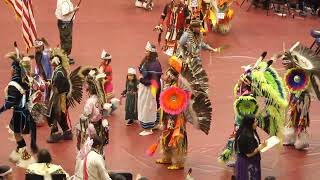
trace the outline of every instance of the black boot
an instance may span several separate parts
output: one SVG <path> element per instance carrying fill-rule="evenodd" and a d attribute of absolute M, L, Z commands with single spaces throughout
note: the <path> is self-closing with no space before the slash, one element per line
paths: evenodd
<path fill-rule="evenodd" d="M 72 140 L 73 139 L 73 135 L 71 130 L 70 130 L 63 132 L 63 139 L 66 140 Z"/>
<path fill-rule="evenodd" d="M 51 134 L 47 140 L 47 143 L 57 143 L 61 140 L 63 139 L 62 134 L 60 133 L 54 133 L 56 134 Z"/>

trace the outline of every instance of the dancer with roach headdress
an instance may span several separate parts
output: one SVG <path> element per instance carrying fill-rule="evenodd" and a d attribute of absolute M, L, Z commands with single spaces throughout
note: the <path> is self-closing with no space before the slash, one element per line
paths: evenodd
<path fill-rule="evenodd" d="M 284 135 L 283 144 L 286 145 L 293 146 L 299 150 L 309 147 L 309 140 L 308 142 L 309 135 L 307 129 L 310 125 L 310 118 L 309 111 L 311 103 L 311 98 L 314 97 L 320 101 L 320 57 L 308 48 L 304 47 L 300 42 L 297 42 L 287 51 L 282 55 L 282 63 L 286 69 L 285 78 L 285 84 L 289 92 L 289 113 L 285 128 L 283 133 Z"/>
<path fill-rule="evenodd" d="M 91 138 L 95 135 L 99 136 L 103 142 L 99 153 L 104 154 L 103 149 L 104 145 L 108 144 L 109 140 L 109 124 L 106 118 L 108 114 L 103 112 L 108 110 L 103 108 L 106 103 L 105 97 L 103 89 L 102 81 L 105 77 L 101 74 L 100 74 L 97 68 L 82 68 L 81 73 L 85 79 L 85 84 L 86 90 L 89 96 L 85 103 L 84 107 L 83 112 L 80 117 L 78 124 L 76 125 L 77 133 L 77 149 L 80 150 L 86 142 L 87 140 Z"/>
<path fill-rule="evenodd" d="M 162 157 L 155 162 L 159 164 L 168 164 L 168 169 L 173 170 L 184 168 L 185 158 L 186 158 L 188 145 L 186 123 L 189 122 L 193 124 L 195 128 L 199 129 L 208 135 L 210 129 L 212 114 L 212 109 L 210 100 L 208 94 L 208 78 L 206 73 L 199 62 L 194 63 L 189 65 L 184 64 L 181 60 L 174 56 L 169 59 L 169 68 L 166 72 L 163 78 L 164 80 L 164 89 L 160 95 L 160 103 L 163 114 L 162 120 L 163 128 L 159 141 L 151 146 L 147 151 L 147 155 L 154 155 L 159 143 L 161 149 Z"/>
<path fill-rule="evenodd" d="M 235 122 L 233 130 L 229 138 L 225 148 L 219 157 L 218 160 L 225 163 L 230 166 L 234 166 L 235 160 L 234 142 L 236 133 L 242 121 L 245 116 L 256 116 L 258 122 L 258 126 L 271 136 L 281 136 L 284 125 L 284 116 L 288 104 L 286 92 L 282 78 L 278 75 L 277 71 L 271 67 L 273 61 L 272 59 L 267 62 L 263 62 L 268 52 L 264 52 L 254 65 L 254 66 L 249 65 L 244 67 L 245 71 L 240 77 L 239 81 L 236 84 L 234 90 L 235 100 L 234 104 Z M 261 105 L 258 104 L 258 97 L 264 98 L 264 103 Z"/>
<path fill-rule="evenodd" d="M 28 108 L 28 104 L 30 92 L 30 89 L 32 81 L 30 77 L 31 73 L 31 58 L 27 56 L 22 55 L 19 51 L 15 42 L 16 52 L 9 53 L 5 56 L 12 60 L 11 69 L 11 73 L 12 77 L 5 90 L 5 101 L 4 105 L 0 109 L 0 114 L 12 108 L 13 112 L 9 127 L 11 131 L 13 131 L 15 139 L 17 144 L 17 149 L 13 150 L 9 157 L 11 161 L 17 163 L 17 166 L 25 168 L 30 164 L 36 162 L 28 151 L 26 147 L 26 143 L 24 139 L 23 134 L 29 134 L 31 128 L 32 133 L 31 140 L 31 147 L 34 152 L 36 152 L 38 148 L 36 144 L 36 126 L 31 116 Z"/>
<path fill-rule="evenodd" d="M 177 42 L 178 42 L 186 27 L 189 22 L 189 11 L 187 6 L 180 0 L 171 0 L 171 2 L 165 5 L 164 9 L 161 15 L 159 25 L 158 25 L 153 29 L 158 32 L 159 32 L 158 42 L 160 45 L 161 39 L 161 35 L 164 30 L 163 29 L 164 24 L 166 24 L 167 30 L 166 28 L 165 41 L 162 51 L 163 50 L 167 55 L 171 56 L 175 54 L 177 49 Z"/>
<path fill-rule="evenodd" d="M 52 51 L 51 56 L 51 63 L 54 69 L 53 75 L 50 84 L 52 90 L 49 102 L 48 111 L 48 123 L 51 128 L 50 136 L 47 140 L 48 143 L 56 143 L 62 140 L 72 140 L 73 136 L 71 128 L 71 123 L 68 111 L 69 107 L 75 107 L 76 103 L 80 103 L 82 98 L 82 91 L 83 79 L 79 73 L 81 67 L 77 68 L 70 73 L 69 64 L 69 60 L 67 56 L 62 49 L 57 48 Z M 63 132 L 63 134 L 60 133 L 58 127 L 58 123 L 61 128 Z M 69 122 L 70 125 L 68 125 L 68 120 Z"/>

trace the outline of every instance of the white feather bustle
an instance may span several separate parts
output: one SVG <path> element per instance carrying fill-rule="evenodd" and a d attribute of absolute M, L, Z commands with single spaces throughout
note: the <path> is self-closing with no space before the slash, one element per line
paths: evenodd
<path fill-rule="evenodd" d="M 296 149 L 301 150 L 305 148 L 309 147 L 309 143 L 308 142 L 309 136 L 307 132 L 305 131 L 306 132 L 302 132 L 298 135 L 297 135 L 295 144 L 294 145 Z"/>
<path fill-rule="evenodd" d="M 295 129 L 293 127 L 289 128 L 290 127 L 285 127 L 283 130 L 283 144 L 286 145 L 293 145 L 295 144 L 296 136 Z"/>

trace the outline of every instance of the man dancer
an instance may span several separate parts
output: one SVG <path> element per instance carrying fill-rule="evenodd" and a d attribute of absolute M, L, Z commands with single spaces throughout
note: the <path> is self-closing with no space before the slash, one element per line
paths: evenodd
<path fill-rule="evenodd" d="M 160 23 L 154 29 L 160 33 L 162 33 L 163 29 L 163 25 L 166 19 L 166 23 L 167 29 L 165 39 L 165 44 L 163 48 L 164 52 L 168 55 L 171 56 L 176 53 L 177 46 L 177 42 L 180 38 L 184 31 L 188 23 L 189 11 L 186 5 L 180 0 L 172 0 L 170 3 L 166 4 L 160 18 Z M 157 40 L 160 42 L 161 38 Z"/>
<path fill-rule="evenodd" d="M 49 115 L 48 122 L 51 129 L 51 133 L 47 141 L 49 143 L 56 143 L 62 139 L 67 140 L 72 140 L 72 132 L 67 122 L 67 112 L 68 108 L 67 101 L 67 95 L 70 90 L 70 85 L 68 77 L 68 72 L 67 72 L 69 68 L 67 63 L 68 59 L 66 55 L 60 50 L 56 49 L 51 60 L 52 67 L 53 65 L 54 70 L 51 82 L 51 86 L 52 90 L 50 99 L 49 104 Z M 58 122 L 63 131 L 63 136 L 58 131 Z"/>
<path fill-rule="evenodd" d="M 201 31 L 201 21 L 197 19 L 193 19 L 195 20 L 192 20 L 190 26 L 188 30 L 184 32 L 179 41 L 178 48 L 179 48 L 177 53 L 180 58 L 181 56 L 184 61 L 187 57 L 191 58 L 195 60 L 200 60 L 200 50 L 203 49 L 208 50 L 214 52 L 218 52 L 222 49 L 220 48 L 213 48 L 209 45 L 204 42 L 203 39 L 203 35 Z"/>
<path fill-rule="evenodd" d="M 5 111 L 13 108 L 13 114 L 10 123 L 10 129 L 14 132 L 14 136 L 17 144 L 17 148 L 11 153 L 9 158 L 13 162 L 17 163 L 17 166 L 25 168 L 30 164 L 34 162 L 34 160 L 28 152 L 26 148 L 26 143 L 22 135 L 29 133 L 32 119 L 28 110 L 27 103 L 29 92 L 29 80 L 26 75 L 27 75 L 27 71 L 30 67 L 30 58 L 21 58 L 18 53 L 10 53 L 6 56 L 13 60 L 11 67 L 12 78 L 5 90 L 5 95 L 6 99 L 4 105 L 0 109 L 0 114 Z M 37 150 L 35 139 L 31 138 L 32 143 L 31 147 Z"/>
<path fill-rule="evenodd" d="M 72 3 L 71 0 L 57 0 L 57 7 L 55 13 L 56 16 L 58 20 L 58 27 L 60 35 L 60 43 L 61 47 L 69 57 L 70 53 L 71 55 L 72 43 L 72 36 L 73 22 L 74 16 L 76 11 L 80 8 L 77 6 L 74 8 Z M 69 63 L 74 65 L 74 61 L 72 58 L 68 58 L 70 59 Z"/>

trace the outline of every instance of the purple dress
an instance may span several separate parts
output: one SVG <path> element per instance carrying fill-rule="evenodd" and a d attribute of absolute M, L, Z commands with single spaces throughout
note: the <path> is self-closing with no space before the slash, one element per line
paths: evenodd
<path fill-rule="evenodd" d="M 251 157 L 247 157 L 246 154 L 250 154 L 251 153 L 257 148 L 259 144 L 257 139 L 252 135 L 253 136 L 246 134 L 241 134 L 238 139 L 237 144 L 238 142 L 238 152 L 236 162 L 236 180 L 261 180 L 261 166 L 260 162 L 261 158 L 260 153 L 257 154 Z"/>

